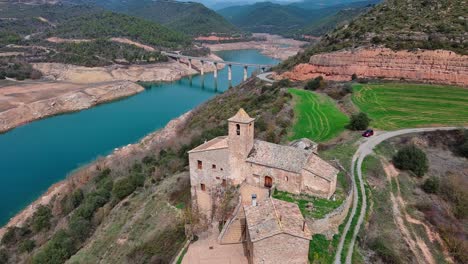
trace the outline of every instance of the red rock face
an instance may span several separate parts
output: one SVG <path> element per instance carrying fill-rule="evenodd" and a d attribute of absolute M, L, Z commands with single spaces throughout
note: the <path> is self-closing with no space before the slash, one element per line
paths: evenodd
<path fill-rule="evenodd" d="M 395 80 L 402 80 L 457 85 L 464 86 L 468 86 L 468 56 L 464 55 L 460 55 L 450 51 L 440 50 L 431 51 L 427 50 L 411 51 L 394 51 L 384 48 L 375 48 L 373 49 L 361 49 L 353 51 L 341 51 L 330 53 L 317 54 L 311 57 L 309 63 L 297 65 L 292 71 L 284 73 L 282 77 L 288 78 L 294 80 L 305 80 L 314 78 L 321 75 L 326 79 L 340 81 L 344 81 L 351 80 L 352 73 L 362 78 L 381 78 Z"/>

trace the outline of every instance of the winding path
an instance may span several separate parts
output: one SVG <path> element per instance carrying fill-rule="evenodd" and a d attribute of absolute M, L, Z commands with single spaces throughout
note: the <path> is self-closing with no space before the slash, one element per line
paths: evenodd
<path fill-rule="evenodd" d="M 346 236 L 350 230 L 351 223 L 357 211 L 358 199 L 358 191 L 361 191 L 362 201 L 362 206 L 358 216 L 358 221 L 355 227 L 352 238 L 350 242 L 348 250 L 346 254 L 346 264 L 351 264 L 354 246 L 357 235 L 363 222 L 367 206 L 367 199 L 365 191 L 364 182 L 362 178 L 362 164 L 366 156 L 372 153 L 373 149 L 382 142 L 390 138 L 406 134 L 426 132 L 441 130 L 447 131 L 457 129 L 460 127 L 431 127 L 427 128 L 413 128 L 387 132 L 376 135 L 363 141 L 353 156 L 351 168 L 351 172 L 353 181 L 353 188 L 354 196 L 351 214 L 347 222 L 339 243 L 335 256 L 334 264 L 341 264 L 341 256 Z M 357 171 L 358 183 L 355 180 L 355 171 Z"/>
<path fill-rule="evenodd" d="M 273 73 L 274 72 L 266 72 L 264 73 L 259 74 L 258 73 L 257 78 L 265 82 L 272 84 L 276 81 L 267 77 Z"/>

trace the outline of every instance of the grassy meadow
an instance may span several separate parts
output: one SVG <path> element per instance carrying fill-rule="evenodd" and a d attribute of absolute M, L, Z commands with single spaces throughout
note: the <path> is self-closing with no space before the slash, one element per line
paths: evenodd
<path fill-rule="evenodd" d="M 376 128 L 388 130 L 403 128 L 418 127 L 436 125 L 461 126 L 468 124 L 468 89 L 450 86 L 415 84 L 385 83 L 387 84 L 357 84 L 353 86 L 353 92 L 352 101 L 362 111 L 367 113 L 373 121 L 371 125 Z"/>
<path fill-rule="evenodd" d="M 326 95 L 303 90 L 291 89 L 288 91 L 292 94 L 295 101 L 295 105 L 294 109 L 296 117 L 292 130 L 291 140 L 302 138 L 307 138 L 319 142 L 324 142 L 340 134 L 345 128 L 349 121 L 349 119 L 345 114 L 340 111 L 334 101 Z"/>

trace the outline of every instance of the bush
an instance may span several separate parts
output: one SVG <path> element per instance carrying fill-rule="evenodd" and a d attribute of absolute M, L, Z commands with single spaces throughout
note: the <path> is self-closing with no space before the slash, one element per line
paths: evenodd
<path fill-rule="evenodd" d="M 72 217 L 72 218 L 69 224 L 69 232 L 72 238 L 76 241 L 81 242 L 85 241 L 88 237 L 92 227 L 90 221 L 80 216 L 76 216 L 78 217 Z"/>
<path fill-rule="evenodd" d="M 353 73 L 355 74 L 352 74 L 351 79 L 352 80 L 354 81 L 358 79 L 358 78 L 357 74 Z"/>
<path fill-rule="evenodd" d="M 119 180 L 115 183 L 113 187 L 112 194 L 115 197 L 119 200 L 121 200 L 132 193 L 136 188 L 136 186 L 133 181 L 131 177 L 127 177 Z"/>
<path fill-rule="evenodd" d="M 71 257 L 71 255 L 76 251 L 73 241 L 68 233 L 67 234 L 64 230 L 60 230 L 54 235 L 48 243 L 44 246 L 42 250 L 35 255 L 32 260 L 32 263 L 37 264 L 61 264 Z"/>
<path fill-rule="evenodd" d="M 431 177 L 427 179 L 422 186 L 422 189 L 427 193 L 432 193 L 430 194 L 438 193 L 439 191 L 440 183 L 438 178 L 434 177 Z"/>
<path fill-rule="evenodd" d="M 371 120 L 366 113 L 360 112 L 362 113 L 357 114 L 353 114 L 351 117 L 350 123 L 348 126 L 349 129 L 354 130 L 363 130 L 367 129 L 369 125 Z"/>
<path fill-rule="evenodd" d="M 308 81 L 305 86 L 304 89 L 309 90 L 315 91 L 316 90 L 323 87 L 325 84 L 324 80 L 322 76 L 318 76 L 312 80 Z"/>
<path fill-rule="evenodd" d="M 71 207 L 72 205 L 73 209 L 78 207 L 81 203 L 83 201 L 84 197 L 83 193 L 81 189 L 77 189 L 71 194 L 70 199 Z"/>
<path fill-rule="evenodd" d="M 460 155 L 461 155 L 466 158 L 468 158 L 468 139 L 464 144 L 460 145 L 459 150 Z"/>
<path fill-rule="evenodd" d="M 0 249 L 0 263 L 7 263 L 8 259 L 9 259 L 7 251 L 4 249 Z"/>
<path fill-rule="evenodd" d="M 22 253 L 26 252 L 30 252 L 34 249 L 36 245 L 34 240 L 26 239 L 28 240 L 23 241 L 19 246 L 19 251 Z"/>
<path fill-rule="evenodd" d="M 15 227 L 8 227 L 7 231 L 6 231 L 1 240 L 2 244 L 7 245 L 12 245 L 16 243 L 17 242 L 15 229 L 17 228 Z"/>
<path fill-rule="evenodd" d="M 425 153 L 414 145 L 412 145 L 401 148 L 393 158 L 393 162 L 396 167 L 403 170 L 410 170 L 416 175 L 422 177 L 428 170 L 428 160 Z"/>
<path fill-rule="evenodd" d="M 274 84 L 274 88 L 279 87 L 290 87 L 291 85 L 291 81 L 288 79 L 282 79 Z"/>
<path fill-rule="evenodd" d="M 33 215 L 32 220 L 32 227 L 34 232 L 39 232 L 44 229 L 47 230 L 49 229 L 51 225 L 50 221 L 52 217 L 52 213 L 50 208 L 46 207 L 47 206 L 40 205 L 36 211 Z"/>

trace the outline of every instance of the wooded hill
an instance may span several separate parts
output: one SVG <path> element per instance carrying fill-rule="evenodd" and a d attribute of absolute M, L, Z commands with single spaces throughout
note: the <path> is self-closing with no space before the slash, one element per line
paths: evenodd
<path fill-rule="evenodd" d="M 160 54 L 159 50 L 168 49 L 190 49 L 192 46 L 190 37 L 153 22 L 123 14 L 114 13 L 95 6 L 64 3 L 35 5 L 16 3 L 0 3 L 0 52 L 18 52 L 24 55 L 17 57 L 2 57 L 0 64 L 0 76 L 23 79 L 28 77 L 29 67 L 15 71 L 6 67 L 13 62 L 20 66 L 27 65 L 23 62 L 58 62 L 89 66 L 101 66 L 119 62 L 138 63 L 166 61 L 166 57 Z M 153 47 L 156 51 L 149 51 L 131 44 L 115 42 L 108 40 L 113 37 L 126 38 L 133 41 Z M 68 43 L 54 43 L 46 40 L 51 37 L 57 37 L 68 39 L 87 40 L 82 42 Z"/>
<path fill-rule="evenodd" d="M 419 48 L 432 50 L 439 49 L 450 50 L 462 54 L 467 54 L 467 35 L 468 21 L 466 15 L 468 11 L 468 6 L 464 0 L 426 0 L 422 1 L 388 0 L 372 8 L 369 12 L 358 17 L 345 27 L 339 28 L 328 34 L 316 45 L 282 63 L 279 68 L 288 69 L 300 63 L 307 62 L 312 54 L 323 52 L 330 52 L 352 47 L 369 46 L 382 46 L 397 50 L 406 50 Z"/>
<path fill-rule="evenodd" d="M 231 34 L 240 33 L 240 30 L 226 20 L 214 11 L 206 7 L 202 4 L 193 2 L 181 2 L 170 0 L 80 0 L 76 1 L 96 5 L 111 11 L 122 13 L 146 19 L 158 23 L 162 24 L 172 29 L 192 36 L 207 35 L 213 32 L 216 33 Z"/>
<path fill-rule="evenodd" d="M 295 5 L 297 4 L 284 5 L 268 2 L 261 2 L 250 5 L 234 6 L 222 9 L 217 12 L 222 15 L 229 21 L 244 30 L 252 32 L 261 32 L 279 34 L 287 36 L 295 36 L 303 34 L 319 34 L 333 28 L 340 23 L 356 16 L 365 11 L 367 6 L 380 2 L 377 0 L 370 1 L 361 1 L 352 3 L 323 7 L 319 7 L 316 5 Z M 343 16 L 336 16 L 342 9 L 346 14 Z M 313 28 L 317 24 L 321 25 L 317 28 Z M 345 12 L 351 9 L 353 12 Z"/>

